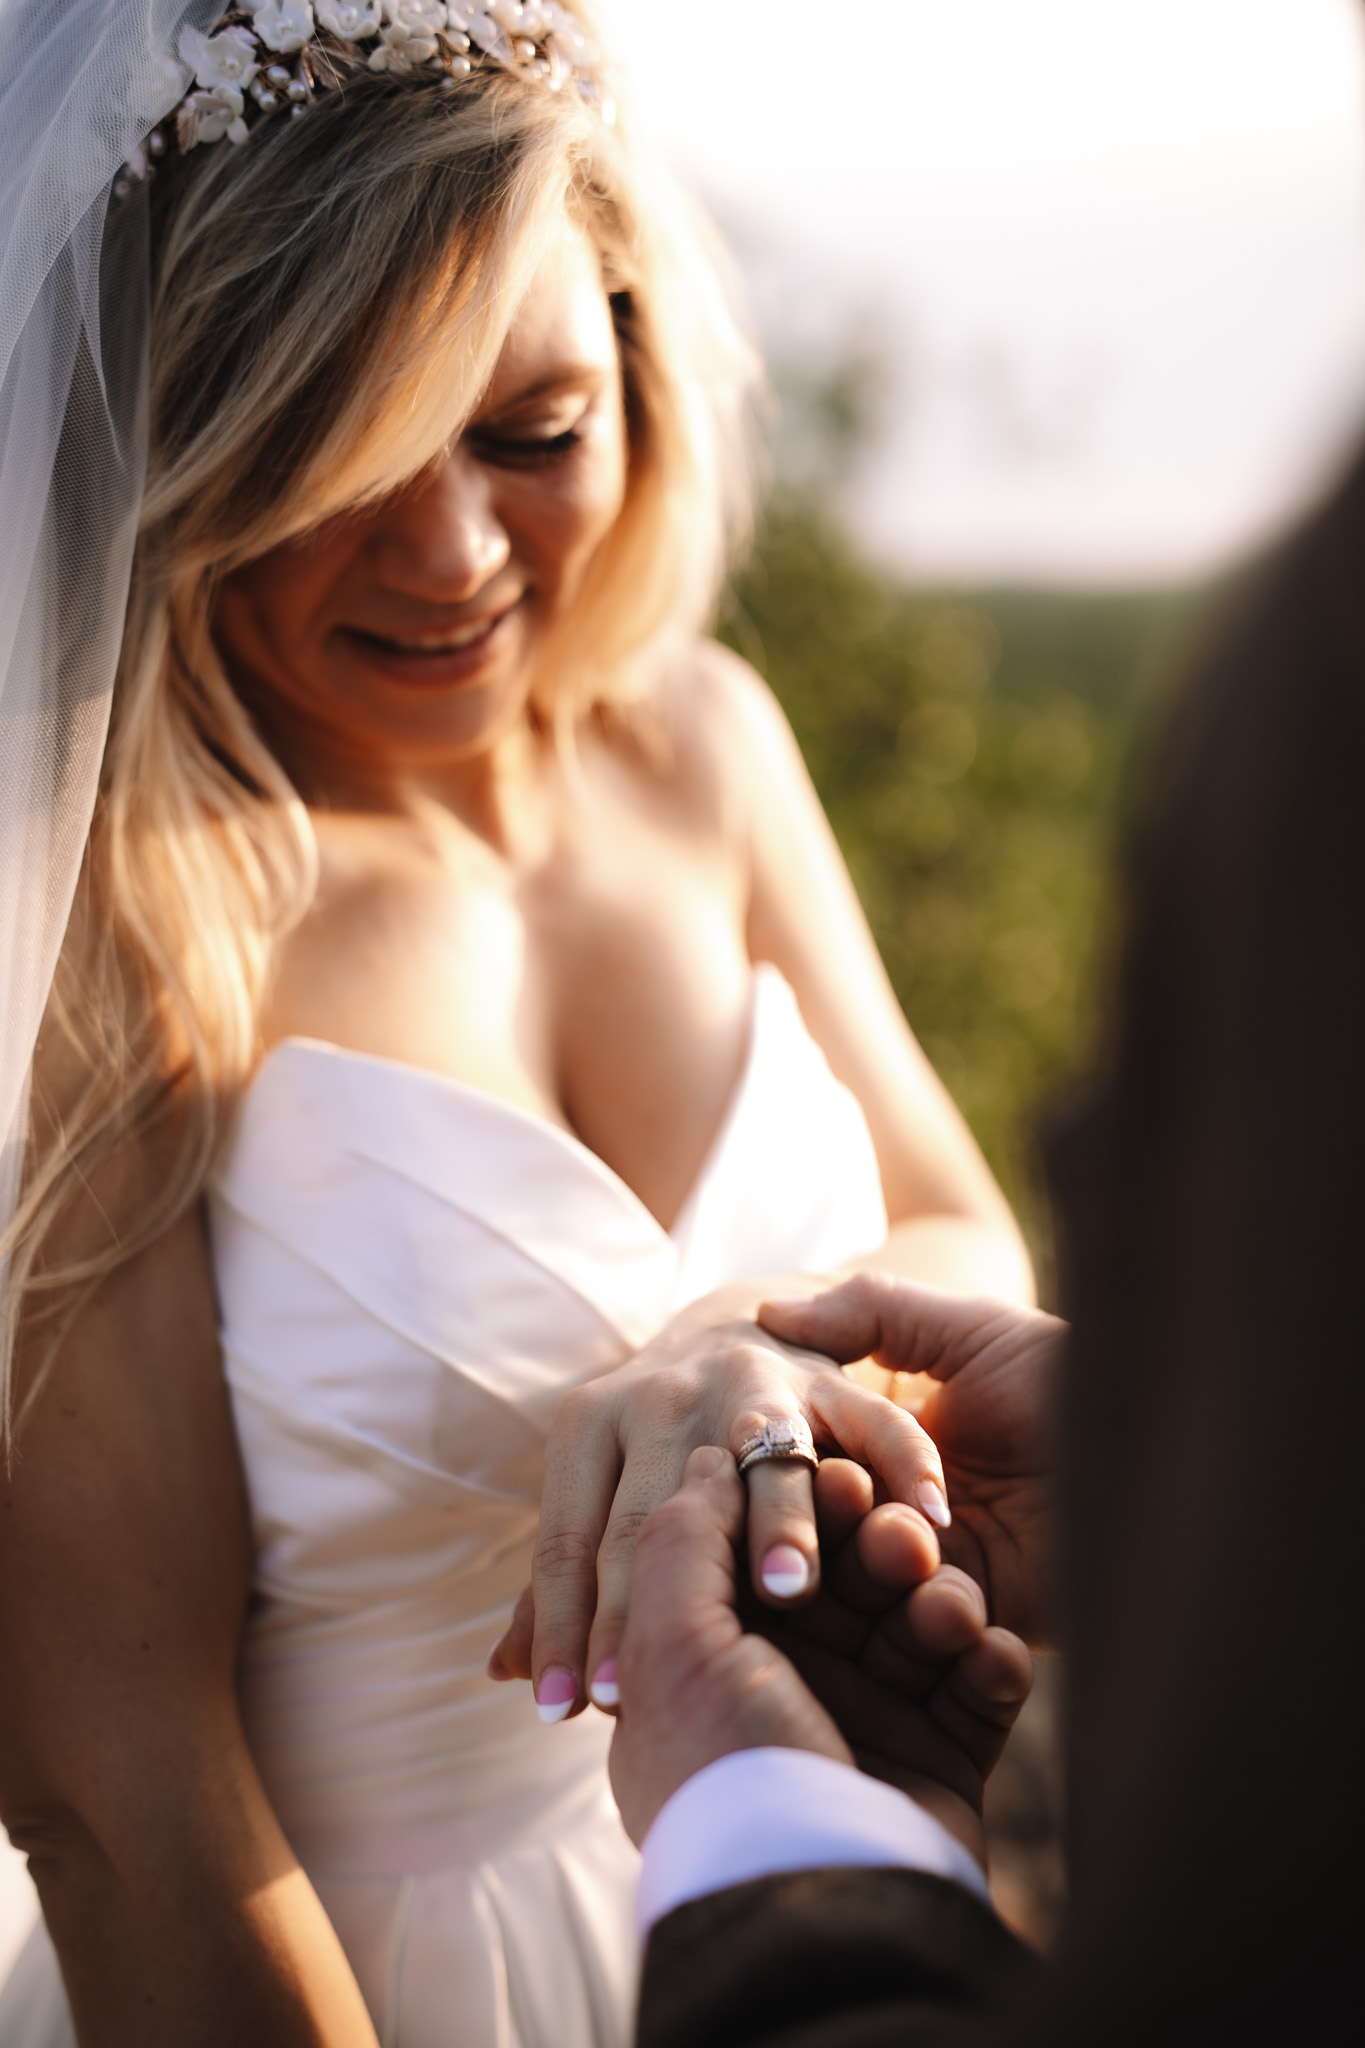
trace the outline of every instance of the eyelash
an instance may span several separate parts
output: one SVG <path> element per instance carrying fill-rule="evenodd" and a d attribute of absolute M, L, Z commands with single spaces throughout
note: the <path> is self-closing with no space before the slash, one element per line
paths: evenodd
<path fill-rule="evenodd" d="M 575 426 L 557 435 L 543 438 L 520 439 L 504 438 L 495 435 L 481 436 L 475 441 L 476 449 L 483 458 L 500 466 L 517 467 L 533 467 L 554 462 L 568 455 L 581 444 L 583 437 L 581 429 Z"/>

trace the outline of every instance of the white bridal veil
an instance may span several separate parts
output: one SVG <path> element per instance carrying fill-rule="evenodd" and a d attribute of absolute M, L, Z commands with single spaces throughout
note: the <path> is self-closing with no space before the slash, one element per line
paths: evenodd
<path fill-rule="evenodd" d="M 146 193 L 135 186 L 106 222 L 112 183 L 136 145 L 182 95 L 189 76 L 174 54 L 182 22 L 206 29 L 226 0 L 0 0 L 0 1146 L 0 1231 L 10 1216 L 17 1182 L 33 1048 L 72 900 L 94 800 L 123 621 L 144 470 L 144 396 L 148 310 Z"/>

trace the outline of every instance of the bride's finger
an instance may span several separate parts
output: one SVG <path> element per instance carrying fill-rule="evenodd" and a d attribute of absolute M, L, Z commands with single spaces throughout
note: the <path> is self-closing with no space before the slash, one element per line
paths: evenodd
<path fill-rule="evenodd" d="M 883 1396 L 833 1375 L 811 1380 L 806 1395 L 817 1424 L 816 1436 L 832 1437 L 845 1455 L 868 1467 L 880 1480 L 891 1498 L 917 1508 L 937 1530 L 950 1526 L 951 1518 L 942 1464 L 936 1445 L 915 1418 Z"/>
<path fill-rule="evenodd" d="M 819 1588 L 820 1560 L 815 1514 L 812 1466 L 802 1461 L 772 1459 L 752 1465 L 744 1475 L 748 1496 L 747 1538 L 751 1577 L 755 1593 L 767 1606 L 785 1608 L 809 1600 Z M 740 1440 L 752 1433 L 752 1428 L 741 1431 Z"/>
<path fill-rule="evenodd" d="M 531 1678 L 532 1672 L 532 1656 L 535 1620 L 534 1590 L 529 1584 L 521 1594 L 508 1627 L 491 1652 L 487 1668 L 488 1676 L 496 1681 Z"/>
<path fill-rule="evenodd" d="M 597 1604 L 597 1559 L 617 1488 L 621 1454 L 611 1414 L 595 1386 L 575 1390 L 561 1403 L 547 1463 L 532 1571 L 534 1626 L 531 1666 L 537 1708 L 542 1720 L 552 1724 L 582 1710 L 587 1701 L 584 1673 L 587 1641 Z"/>

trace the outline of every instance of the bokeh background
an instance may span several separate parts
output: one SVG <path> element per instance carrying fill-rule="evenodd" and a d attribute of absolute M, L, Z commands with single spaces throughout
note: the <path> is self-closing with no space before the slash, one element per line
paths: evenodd
<path fill-rule="evenodd" d="M 1084 1059 L 1110 927 L 1111 863 L 1135 753 L 1222 592 L 1326 484 L 1365 418 L 1365 8 L 1350 0 L 733 0 L 694 12 L 660 0 L 600 0 L 619 38 L 637 105 L 722 224 L 766 351 L 778 400 L 765 511 L 754 554 L 727 602 L 723 634 L 767 676 L 792 718 L 906 1011 L 1021 1214 L 1048 1292 L 1051 1248 L 1029 1142 L 1037 1111 Z M 1046 1948 L 1064 1903 L 1055 1667 L 1040 1665 L 1037 1692 L 989 1793 L 993 1885 L 1006 1917 Z"/>
<path fill-rule="evenodd" d="M 774 472 L 756 552 L 730 599 L 722 631 L 768 677 L 789 712 L 844 848 L 904 1007 L 1023 1217 L 1048 1286 L 1047 1227 L 1030 1171 L 1030 1118 L 1079 1058 L 1091 1016 L 1115 819 L 1135 741 L 1215 593 L 1323 486 L 1365 411 L 1365 12 L 1355 0 L 829 0 L 728 0 L 695 16 L 662 0 L 604 0 L 639 111 L 722 223 L 769 362 L 779 408 L 770 437 Z"/>
<path fill-rule="evenodd" d="M 720 0 L 599 0 L 631 75 L 635 103 L 723 225 L 765 346 L 780 404 L 772 439 L 773 478 L 756 549 L 725 610 L 724 635 L 766 674 L 792 717 L 906 1010 L 1020 1211 L 1049 1286 L 1048 1227 L 1029 1164 L 1035 1109 L 1082 1059 L 1106 932 L 1110 857 L 1133 749 L 1216 593 L 1323 486 L 1365 409 L 1365 12 L 1355 0 Z M 1048 1665 L 989 1795 L 994 1886 L 1006 1917 L 1046 1947 L 1063 1901 L 1055 1669 Z"/>

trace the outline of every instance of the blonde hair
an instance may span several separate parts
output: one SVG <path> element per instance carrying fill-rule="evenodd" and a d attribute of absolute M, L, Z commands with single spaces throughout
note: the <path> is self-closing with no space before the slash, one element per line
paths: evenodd
<path fill-rule="evenodd" d="M 149 468 L 101 787 L 77 901 L 40 1040 L 25 1187 L 7 1239 L 9 1278 L 0 1331 L 0 1411 L 10 1432 L 15 1333 L 55 1317 L 47 1358 L 88 1288 L 162 1235 L 202 1191 L 259 1054 L 259 1017 L 276 945 L 310 905 L 317 859 L 306 809 L 233 691 L 209 629 L 222 576 L 341 510 L 377 501 L 430 464 L 476 404 L 539 254 L 569 208 L 598 246 L 622 359 L 630 453 L 625 504 L 574 612 L 573 637 L 533 712 L 555 730 L 633 693 L 664 641 L 703 627 L 749 508 L 743 418 L 755 362 L 735 323 L 704 224 L 629 137 L 570 99 L 500 72 L 480 73 L 452 94 L 432 79 L 365 72 L 294 121 L 261 123 L 245 146 L 208 146 L 162 171 L 154 188 Z M 154 1143 L 155 1167 L 128 1169 Z"/>

